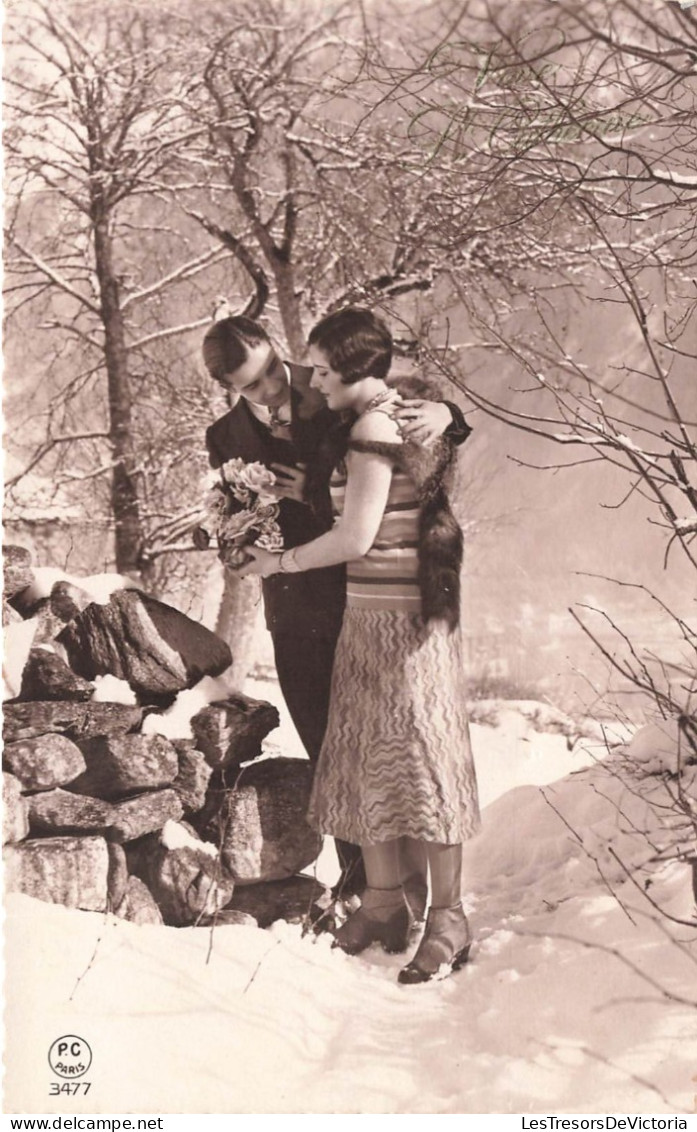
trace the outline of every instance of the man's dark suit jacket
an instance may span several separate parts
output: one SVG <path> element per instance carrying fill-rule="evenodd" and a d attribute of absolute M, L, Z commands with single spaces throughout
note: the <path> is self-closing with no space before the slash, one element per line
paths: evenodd
<path fill-rule="evenodd" d="M 246 462 L 279 463 L 291 465 L 301 462 L 311 466 L 316 457 L 322 438 L 336 422 L 336 415 L 327 408 L 325 399 L 310 386 L 312 369 L 288 363 L 291 379 L 291 441 L 275 437 L 252 413 L 246 400 L 241 397 L 233 409 L 213 423 L 206 432 L 206 443 L 211 465 L 217 468 L 230 458 L 241 458 Z M 292 574 L 277 574 L 262 580 L 266 622 L 273 635 L 290 633 L 299 638 L 321 636 L 335 639 L 340 628 L 345 604 L 345 566 L 335 566 Z M 328 484 L 315 482 L 306 505 L 285 499 L 280 501 L 279 523 L 286 548 L 307 542 L 330 530 L 332 523 Z"/>

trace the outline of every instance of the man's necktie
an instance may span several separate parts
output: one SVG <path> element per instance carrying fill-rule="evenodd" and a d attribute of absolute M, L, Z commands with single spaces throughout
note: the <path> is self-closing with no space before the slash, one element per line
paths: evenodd
<path fill-rule="evenodd" d="M 290 421 L 281 417 L 278 409 L 274 408 L 269 408 L 269 425 L 272 435 L 284 438 L 290 438 Z"/>

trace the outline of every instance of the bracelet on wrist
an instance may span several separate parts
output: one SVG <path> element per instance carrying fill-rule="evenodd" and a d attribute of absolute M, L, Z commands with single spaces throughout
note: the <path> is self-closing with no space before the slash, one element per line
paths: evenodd
<path fill-rule="evenodd" d="M 279 572 L 284 573 L 291 573 L 300 572 L 301 568 L 297 563 L 296 558 L 296 554 L 297 548 L 292 548 L 281 553 L 279 560 Z"/>

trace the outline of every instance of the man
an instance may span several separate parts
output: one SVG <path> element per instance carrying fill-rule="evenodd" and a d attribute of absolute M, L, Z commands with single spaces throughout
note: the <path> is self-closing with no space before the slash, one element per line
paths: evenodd
<path fill-rule="evenodd" d="M 204 337 L 203 357 L 211 378 L 240 398 L 233 408 L 207 428 L 206 441 L 210 462 L 215 469 L 232 458 L 261 462 L 278 474 L 279 521 L 286 549 L 312 540 L 331 528 L 332 520 L 328 483 L 331 467 L 322 465 L 322 440 L 341 422 L 310 383 L 312 369 L 281 361 L 262 326 L 241 315 L 217 320 Z M 277 574 L 261 580 L 266 621 L 272 639 L 279 684 L 290 715 L 312 763 L 317 761 L 327 723 L 333 660 L 345 604 L 345 567 L 335 566 L 301 573 Z M 470 432 L 458 407 L 449 403 L 407 400 L 397 414 L 403 434 L 423 444 L 446 432 L 457 443 L 462 443 Z M 342 871 L 338 890 L 344 894 L 361 891 L 365 880 L 357 847 L 336 843 Z M 196 539 L 197 546 L 206 545 L 201 532 Z"/>

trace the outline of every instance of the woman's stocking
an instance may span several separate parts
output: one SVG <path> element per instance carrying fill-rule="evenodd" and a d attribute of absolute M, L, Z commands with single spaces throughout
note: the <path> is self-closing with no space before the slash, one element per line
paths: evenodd
<path fill-rule="evenodd" d="M 399 841 L 398 852 L 402 884 L 405 896 L 413 917 L 416 922 L 424 921 L 428 898 L 428 860 L 425 843 L 409 837 L 401 837 Z"/>

